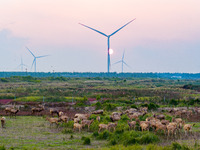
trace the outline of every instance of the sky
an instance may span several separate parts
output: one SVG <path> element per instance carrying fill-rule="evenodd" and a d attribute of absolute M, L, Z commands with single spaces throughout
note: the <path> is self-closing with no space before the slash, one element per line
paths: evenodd
<path fill-rule="evenodd" d="M 48 57 L 37 59 L 37 72 L 107 72 L 107 38 L 78 24 L 82 23 L 94 28 L 106 34 L 110 34 L 131 20 L 135 18 L 137 19 L 110 38 L 110 45 L 114 52 L 111 56 L 111 72 L 121 72 L 121 64 L 112 65 L 122 58 L 123 51 L 125 51 L 124 61 L 131 67 L 124 66 L 124 72 L 180 72 L 199 73 L 200 67 L 200 8 L 200 0 L 118 0 L 38 0 L 0 0 L 0 71 L 20 71 L 21 57 L 28 71 L 35 71 L 31 66 L 33 61 L 33 57 L 25 47 L 28 47 L 36 56 L 49 55 Z"/>

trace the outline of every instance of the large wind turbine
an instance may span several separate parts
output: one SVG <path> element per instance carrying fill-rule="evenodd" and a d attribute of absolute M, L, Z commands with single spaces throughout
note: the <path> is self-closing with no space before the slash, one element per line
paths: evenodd
<path fill-rule="evenodd" d="M 133 20 L 132 20 L 123 26 L 112 33 L 113 34 L 108 35 L 95 29 L 81 23 L 79 23 L 79 24 L 92 30 L 103 35 L 107 37 L 107 42 L 108 50 L 107 55 L 108 53 L 108 74 L 110 71 L 110 52 L 109 54 L 110 46 L 110 37 L 117 33 L 119 31 L 126 26 L 135 20 L 134 18 Z"/>
<path fill-rule="evenodd" d="M 128 66 L 127 64 L 124 60 L 124 56 L 125 52 L 124 50 L 122 57 L 123 58 L 119 61 L 113 64 L 114 65 L 120 63 L 122 63 L 122 74 L 123 72 L 123 64 L 124 64 L 130 68 L 129 64 Z"/>
<path fill-rule="evenodd" d="M 26 47 L 29 52 L 31 53 L 34 58 L 31 68 L 31 70 L 34 64 L 35 66 L 35 73 L 36 71 L 36 62 L 37 58 L 40 58 L 45 57 L 50 55 L 37 56 L 37 57 Z"/>

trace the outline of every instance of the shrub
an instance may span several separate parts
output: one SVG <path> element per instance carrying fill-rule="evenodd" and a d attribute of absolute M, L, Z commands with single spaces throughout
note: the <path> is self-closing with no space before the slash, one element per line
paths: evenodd
<path fill-rule="evenodd" d="M 115 139 L 111 139 L 109 143 L 111 145 L 116 145 L 117 143 L 116 139 L 114 138 Z"/>
<path fill-rule="evenodd" d="M 138 143 L 143 144 L 155 143 L 159 141 L 159 139 L 157 135 L 152 134 L 148 133 L 149 134 L 144 135 L 139 138 L 138 139 Z"/>
<path fill-rule="evenodd" d="M 98 102 L 94 105 L 96 106 L 96 110 L 101 109 L 102 108 L 102 104 L 99 102 Z"/>
<path fill-rule="evenodd" d="M 174 99 L 171 99 L 169 102 L 170 105 L 176 105 L 174 106 L 178 105 L 178 101 Z"/>
<path fill-rule="evenodd" d="M 137 109 L 137 107 L 134 103 L 133 105 L 132 103 L 131 108 L 133 108 Z"/>
<path fill-rule="evenodd" d="M 9 80 L 5 78 L 0 78 L 1 82 L 9 82 Z"/>
<path fill-rule="evenodd" d="M 92 124 L 90 126 L 90 131 L 94 132 L 97 131 L 98 131 L 99 126 L 99 122 L 96 120 L 94 120 Z"/>
<path fill-rule="evenodd" d="M 70 121 L 64 125 L 66 125 L 66 127 L 71 128 L 73 128 L 74 122 L 75 121 Z"/>
<path fill-rule="evenodd" d="M 105 110 L 107 111 L 111 111 L 115 109 L 116 109 L 116 104 L 106 103 L 104 104 L 103 105 Z"/>
<path fill-rule="evenodd" d="M 66 134 L 73 133 L 72 129 L 63 129 L 62 132 L 64 134 Z"/>
<path fill-rule="evenodd" d="M 90 145 L 91 143 L 91 141 L 89 137 L 82 137 L 83 143 L 85 145 Z"/>
<path fill-rule="evenodd" d="M 172 150 L 181 150 L 182 148 L 180 144 L 176 142 L 173 142 L 172 145 Z"/>
<path fill-rule="evenodd" d="M 122 115 L 121 118 L 121 120 L 125 122 L 125 121 L 129 120 L 129 117 L 126 115 Z"/>
<path fill-rule="evenodd" d="M 108 139 L 111 133 L 108 131 L 107 130 L 103 131 L 103 132 L 99 134 L 98 139 L 104 139 L 104 140 Z"/>
<path fill-rule="evenodd" d="M 0 146 L 0 150 L 6 150 L 5 146 L 3 145 L 4 146 Z"/>
<path fill-rule="evenodd" d="M 70 139 L 73 139 L 74 138 L 72 134 L 70 137 Z"/>
<path fill-rule="evenodd" d="M 172 116 L 166 115 L 165 114 L 165 119 L 170 121 L 171 123 L 172 119 Z"/>
<path fill-rule="evenodd" d="M 156 110 L 159 106 L 159 105 L 152 103 L 151 102 L 148 106 L 148 109 L 151 110 Z"/>
<path fill-rule="evenodd" d="M 98 131 L 94 131 L 96 132 L 93 132 L 92 136 L 95 137 L 99 136 L 99 135 Z"/>

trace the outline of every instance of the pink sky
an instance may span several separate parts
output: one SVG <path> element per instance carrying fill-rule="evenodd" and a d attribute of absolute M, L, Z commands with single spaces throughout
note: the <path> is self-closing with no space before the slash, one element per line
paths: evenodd
<path fill-rule="evenodd" d="M 78 24 L 80 22 L 95 28 L 107 34 L 111 33 L 135 17 L 136 20 L 111 38 L 111 48 L 115 49 L 111 59 L 112 63 L 120 59 L 124 49 L 126 49 L 126 61 L 132 68 L 125 71 L 132 72 L 199 72 L 200 66 L 194 66 L 195 68 L 191 70 L 192 63 L 198 64 L 200 62 L 196 62 L 196 54 L 194 55 L 195 59 L 188 66 L 183 64 L 188 62 L 183 61 L 172 69 L 168 60 L 172 59 L 173 64 L 177 62 L 175 59 L 180 58 L 179 52 L 183 53 L 182 60 L 187 59 L 188 54 L 188 50 L 192 51 L 191 47 L 195 49 L 200 48 L 199 42 L 200 36 L 200 0 L 121 0 L 56 0 L 0 0 L 0 31 L 5 29 L 10 30 L 9 37 L 14 37 L 23 41 L 18 51 L 13 50 L 13 55 L 22 54 L 25 60 L 30 66 L 32 57 L 27 53 L 23 54 L 28 51 L 23 47 L 27 46 L 39 55 L 47 54 L 51 54 L 52 56 L 41 61 L 37 71 L 51 71 L 52 68 L 58 71 L 106 71 L 107 58 L 106 53 L 106 38 L 98 34 L 83 27 Z M 5 69 L 12 70 L 11 66 L 19 60 L 13 56 L 7 56 L 11 59 L 13 59 L 13 63 L 9 62 Z M 120 71 L 120 67 L 113 66 L 113 71 Z M 166 51 L 173 52 L 174 55 L 167 56 Z M 75 61 L 74 66 L 67 66 L 71 61 Z M 150 56 L 154 53 L 158 52 L 158 57 Z M 0 66 L 0 70 L 4 70 L 4 66 Z M 163 57 L 162 64 L 159 57 Z M 152 53 L 147 56 L 148 51 Z M 4 52 L 5 56 L 10 55 Z M 10 47 L 10 53 L 13 47 Z M 66 64 L 64 68 L 62 64 Z M 141 59 L 142 61 L 138 64 Z"/>

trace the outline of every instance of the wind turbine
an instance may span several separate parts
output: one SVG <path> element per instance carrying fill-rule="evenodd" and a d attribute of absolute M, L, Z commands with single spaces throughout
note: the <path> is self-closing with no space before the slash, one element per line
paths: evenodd
<path fill-rule="evenodd" d="M 39 58 L 46 57 L 50 55 L 37 56 L 36 56 L 26 47 L 29 52 L 31 53 L 34 58 L 31 68 L 31 70 L 34 64 L 35 66 L 35 73 L 36 71 L 36 60 Z"/>
<path fill-rule="evenodd" d="M 107 53 L 108 57 L 108 65 L 107 63 L 108 67 L 108 74 L 110 71 L 110 52 L 109 54 L 110 46 L 110 37 L 117 33 L 119 31 L 126 26 L 135 20 L 136 18 L 130 21 L 126 24 L 112 33 L 113 34 L 108 35 L 95 29 L 81 23 L 79 23 L 79 24 L 92 30 L 98 33 L 102 34 L 102 35 L 107 37 L 107 41 L 108 51 Z"/>
<path fill-rule="evenodd" d="M 23 72 L 23 67 L 26 66 L 23 62 L 22 56 L 21 58 L 21 64 L 18 66 L 21 67 L 21 71 Z"/>
<path fill-rule="evenodd" d="M 124 60 L 124 56 L 125 52 L 124 50 L 122 57 L 123 58 L 119 61 L 114 63 L 113 65 L 120 63 L 122 63 L 122 74 L 123 72 L 123 64 L 124 64 L 128 67 L 130 68 L 129 64 L 128 66 L 127 64 Z"/>

